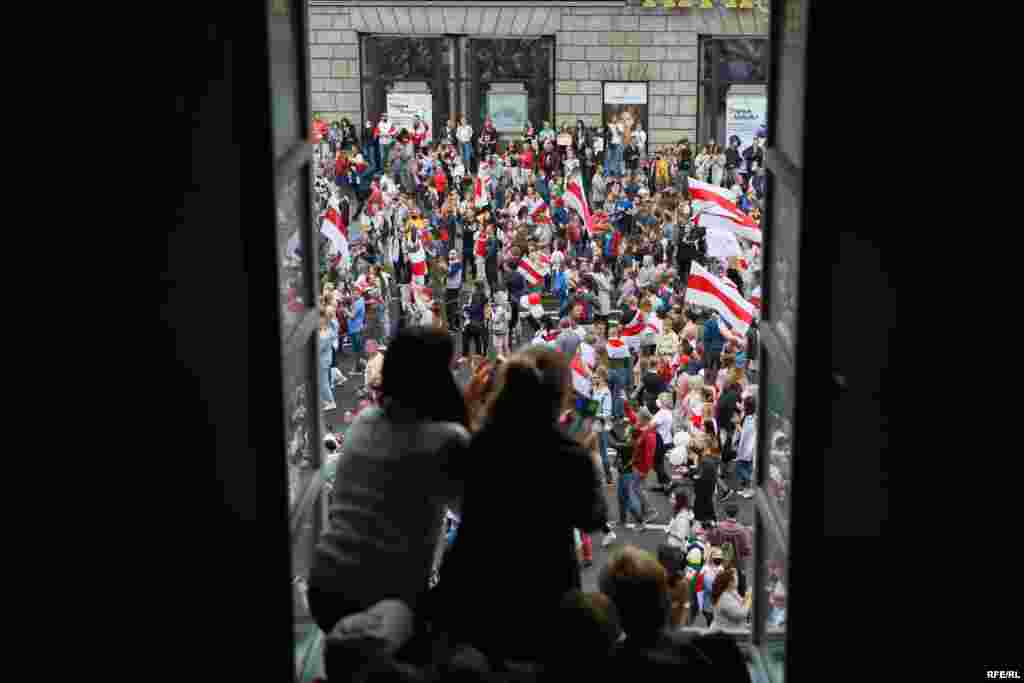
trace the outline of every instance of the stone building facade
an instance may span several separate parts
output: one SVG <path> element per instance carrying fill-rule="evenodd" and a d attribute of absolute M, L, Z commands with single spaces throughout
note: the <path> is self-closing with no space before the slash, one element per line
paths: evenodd
<path fill-rule="evenodd" d="M 310 1 L 311 80 L 314 111 L 330 120 L 348 116 L 354 123 L 376 113 L 364 111 L 361 75 L 360 35 L 454 36 L 484 37 L 554 36 L 556 53 L 554 68 L 553 121 L 573 124 L 580 118 L 589 126 L 602 125 L 602 81 L 644 81 L 648 83 L 648 118 L 651 150 L 676 142 L 683 137 L 698 141 L 699 69 L 702 36 L 768 38 L 769 31 L 767 4 L 763 1 L 738 3 L 736 9 L 726 7 L 722 0 L 714 0 L 712 9 L 702 9 L 700 0 L 693 0 L 690 8 L 665 9 L 663 0 L 659 0 L 657 9 L 644 7 L 638 2 L 507 2 L 507 3 L 454 2 L 408 3 L 358 0 L 351 2 Z M 737 89 L 742 92 L 752 92 L 750 85 Z M 754 6 L 740 10 L 739 4 Z"/>

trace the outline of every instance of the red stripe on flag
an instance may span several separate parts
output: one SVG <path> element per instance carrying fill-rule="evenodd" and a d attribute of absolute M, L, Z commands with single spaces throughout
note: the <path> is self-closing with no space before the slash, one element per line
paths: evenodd
<path fill-rule="evenodd" d="M 740 307 L 728 296 L 711 282 L 702 276 L 691 274 L 688 279 L 687 288 L 704 292 L 713 296 L 723 303 L 736 317 L 749 325 L 752 320 L 752 316 Z"/>
<path fill-rule="evenodd" d="M 519 267 L 526 271 L 530 277 L 534 280 L 543 280 L 543 276 L 540 275 L 532 266 L 529 261 L 525 259 L 521 259 L 520 262 Z"/>

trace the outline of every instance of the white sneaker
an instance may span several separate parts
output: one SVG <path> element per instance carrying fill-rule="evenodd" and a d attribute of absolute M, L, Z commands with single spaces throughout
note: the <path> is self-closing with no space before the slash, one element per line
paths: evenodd
<path fill-rule="evenodd" d="M 636 523 L 630 522 L 625 525 L 626 529 L 634 530 L 636 529 L 638 525 Z"/>
<path fill-rule="evenodd" d="M 334 410 L 337 408 L 336 403 L 332 402 L 330 403 L 325 403 L 322 410 L 327 411 Z"/>
<path fill-rule="evenodd" d="M 612 532 L 605 534 L 604 538 L 602 541 L 602 547 L 607 547 L 611 545 L 615 541 L 616 537 L 615 532 Z"/>
<path fill-rule="evenodd" d="M 747 489 L 741 492 L 738 494 L 744 498 L 749 498 L 753 497 L 754 493 L 755 492 L 751 489 Z"/>

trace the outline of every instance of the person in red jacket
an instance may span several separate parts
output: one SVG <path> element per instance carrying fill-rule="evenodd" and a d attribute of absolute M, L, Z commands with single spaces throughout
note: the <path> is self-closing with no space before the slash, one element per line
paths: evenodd
<path fill-rule="evenodd" d="M 435 164 L 434 184 L 439 197 L 444 197 L 447 189 L 447 179 L 442 166 L 438 163 Z"/>
<path fill-rule="evenodd" d="M 655 454 L 657 443 L 656 433 L 651 424 L 652 414 L 642 406 L 636 413 L 627 401 L 624 406 L 626 416 L 638 433 L 635 438 L 636 448 L 634 452 L 634 468 L 636 475 L 633 480 L 635 495 L 640 502 L 646 529 L 653 521 L 658 516 L 646 494 L 645 480 L 653 468 Z"/>

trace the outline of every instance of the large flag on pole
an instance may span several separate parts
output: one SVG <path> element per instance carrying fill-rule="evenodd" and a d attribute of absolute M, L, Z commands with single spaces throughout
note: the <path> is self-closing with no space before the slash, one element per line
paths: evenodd
<path fill-rule="evenodd" d="M 693 261 L 688 280 L 685 301 L 716 310 L 733 330 L 741 334 L 746 334 L 755 313 L 755 307 L 741 296 L 735 286 L 730 286 Z"/>
<path fill-rule="evenodd" d="M 688 188 L 691 200 L 696 201 L 717 203 L 725 208 L 736 210 L 736 206 L 735 202 L 736 198 L 733 192 L 723 187 L 691 178 L 688 183 Z"/>
<path fill-rule="evenodd" d="M 587 201 L 586 195 L 580 182 L 579 175 L 575 173 L 566 184 L 566 189 L 563 198 L 568 207 L 575 210 L 581 218 L 585 227 L 589 230 L 593 228 L 592 216 Z"/>
<path fill-rule="evenodd" d="M 739 211 L 734 214 L 718 207 L 714 207 L 700 212 L 694 217 L 694 223 L 708 230 L 725 230 L 731 232 L 739 237 L 758 244 L 762 244 L 762 231 L 760 227 L 753 219 Z"/>

